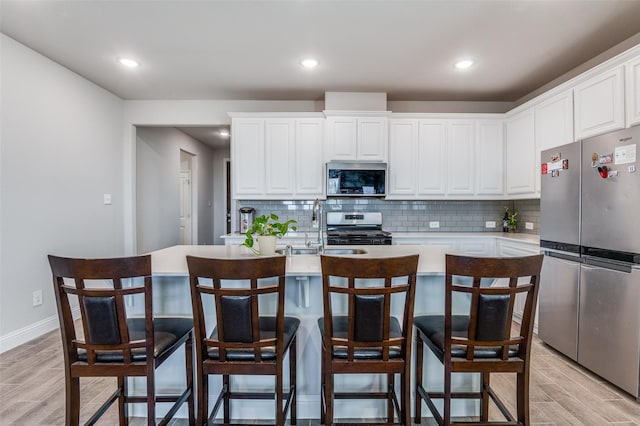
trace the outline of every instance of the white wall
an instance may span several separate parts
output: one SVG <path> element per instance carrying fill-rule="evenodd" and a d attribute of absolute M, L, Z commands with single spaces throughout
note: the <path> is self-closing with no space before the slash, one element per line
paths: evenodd
<path fill-rule="evenodd" d="M 213 207 L 214 223 L 213 231 L 214 235 L 214 244 L 224 244 L 224 240 L 220 237 L 226 233 L 226 212 L 225 208 L 226 186 L 226 160 L 230 159 L 230 148 L 220 148 L 214 150 L 214 203 Z M 231 211 L 232 215 L 236 213 Z"/>
<path fill-rule="evenodd" d="M 1 92 L 0 175 L 1 200 L 0 211 L 0 352 L 56 327 L 58 323 L 50 271 L 46 255 L 50 253 L 67 256 L 120 256 L 124 254 L 123 219 L 123 149 L 122 132 L 123 106 L 122 100 L 72 72 L 0 33 L 0 88 Z M 32 307 L 32 292 L 43 289 L 43 306 Z M 112 205 L 103 205 L 104 193 L 112 193 Z"/>
<path fill-rule="evenodd" d="M 136 149 L 136 193 L 137 253 L 145 253 L 158 249 L 180 244 L 179 231 L 179 215 L 180 207 L 179 186 L 181 149 L 195 156 L 192 177 L 194 196 L 197 202 L 197 238 L 198 244 L 213 244 L 213 186 L 214 182 L 213 169 L 213 149 L 174 128 L 156 127 L 138 127 Z"/>

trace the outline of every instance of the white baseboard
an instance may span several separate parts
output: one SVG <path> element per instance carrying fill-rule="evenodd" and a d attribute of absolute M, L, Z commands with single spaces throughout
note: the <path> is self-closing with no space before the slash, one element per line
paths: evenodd
<path fill-rule="evenodd" d="M 0 337 L 0 353 L 3 353 L 29 341 L 37 338 L 55 329 L 59 328 L 59 321 L 57 315 L 49 317 L 30 325 Z"/>
<path fill-rule="evenodd" d="M 57 315 L 54 315 L 10 333 L 0 337 L 0 353 L 3 353 L 20 345 L 30 341 L 59 328 L 59 320 Z M 80 313 L 79 308 L 75 308 L 73 311 L 73 318 L 77 319 Z"/>

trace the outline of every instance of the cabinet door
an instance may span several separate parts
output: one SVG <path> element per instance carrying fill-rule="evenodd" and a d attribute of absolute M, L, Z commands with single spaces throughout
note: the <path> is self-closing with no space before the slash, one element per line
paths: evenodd
<path fill-rule="evenodd" d="M 541 152 L 547 149 L 567 144 L 573 142 L 573 98 L 572 91 L 570 90 L 545 101 L 535 107 L 535 150 L 536 168 L 535 172 L 536 180 L 536 192 L 540 193 L 541 183 Z"/>
<path fill-rule="evenodd" d="M 580 139 L 614 130 L 624 128 L 624 102 L 623 67 L 621 66 L 593 78 L 575 87 L 574 91 L 575 103 L 575 138 Z"/>
<path fill-rule="evenodd" d="M 296 195 L 307 195 L 317 197 L 323 197 L 324 180 L 325 176 L 323 153 L 323 119 L 310 118 L 308 119 L 297 119 L 295 125 L 295 169 Z"/>
<path fill-rule="evenodd" d="M 626 89 L 627 111 L 627 126 L 631 126 L 640 124 L 640 57 L 626 64 Z"/>
<path fill-rule="evenodd" d="M 234 198 L 245 198 L 248 196 L 263 196 L 265 188 L 264 183 L 264 119 L 249 119 L 239 118 L 232 121 L 232 148 L 233 194 Z"/>
<path fill-rule="evenodd" d="M 357 150 L 357 119 L 353 117 L 327 117 L 327 145 L 328 149 L 327 156 L 327 160 L 356 160 Z"/>
<path fill-rule="evenodd" d="M 267 119 L 265 123 L 265 164 L 266 186 L 265 190 L 266 194 L 282 194 L 293 195 L 293 177 L 294 133 L 293 120 L 287 119 Z"/>
<path fill-rule="evenodd" d="M 506 163 L 506 181 L 508 194 L 535 194 L 535 189 L 534 170 L 536 165 L 535 154 L 534 121 L 534 113 L 533 109 L 529 109 L 507 120 Z"/>
<path fill-rule="evenodd" d="M 418 138 L 418 174 L 417 192 L 421 195 L 443 195 L 445 192 L 445 181 L 446 175 L 444 170 L 446 157 L 446 122 L 442 120 L 434 120 L 427 119 L 419 121 Z"/>
<path fill-rule="evenodd" d="M 474 194 L 474 180 L 475 160 L 474 155 L 475 125 L 474 121 L 464 120 L 452 120 L 448 122 L 446 154 L 447 158 L 447 194 L 457 195 L 460 194 Z"/>
<path fill-rule="evenodd" d="M 357 145 L 356 156 L 358 160 L 373 161 L 386 161 L 387 157 L 387 117 L 372 117 L 370 118 L 357 118 Z"/>
<path fill-rule="evenodd" d="M 502 120 L 478 120 L 476 126 L 476 141 L 475 145 L 476 173 L 476 194 L 485 195 L 483 194 L 500 195 L 504 193 L 504 129 Z"/>
<path fill-rule="evenodd" d="M 388 172 L 389 170 L 389 188 L 388 195 L 414 195 L 416 191 L 415 184 L 415 178 L 417 170 L 416 147 L 417 143 L 418 127 L 416 120 L 391 120 L 389 124 L 390 132 L 390 142 Z"/>

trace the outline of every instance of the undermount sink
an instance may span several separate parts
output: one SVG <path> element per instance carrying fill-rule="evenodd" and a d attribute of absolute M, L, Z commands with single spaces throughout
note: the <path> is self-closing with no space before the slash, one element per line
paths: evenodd
<path fill-rule="evenodd" d="M 367 252 L 368 251 L 362 249 L 340 248 L 333 248 L 331 249 L 325 249 L 323 253 L 323 254 L 330 255 L 347 255 L 366 254 Z"/>
<path fill-rule="evenodd" d="M 362 249 L 346 248 L 332 248 L 323 250 L 323 254 L 330 255 L 352 255 L 365 254 L 368 252 Z M 318 254 L 318 249 L 314 247 L 306 248 L 308 247 L 303 247 L 299 248 L 292 248 L 290 254 L 293 255 L 314 255 Z M 286 248 L 284 248 L 275 250 L 279 254 L 286 254 Z"/>

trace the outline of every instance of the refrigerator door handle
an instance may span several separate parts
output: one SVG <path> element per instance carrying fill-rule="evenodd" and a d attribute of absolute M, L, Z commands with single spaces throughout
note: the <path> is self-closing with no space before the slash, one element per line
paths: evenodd
<path fill-rule="evenodd" d="M 543 255 L 556 258 L 569 261 L 574 262 L 582 263 L 583 262 L 582 258 L 578 257 L 578 256 L 561 252 L 560 252 L 545 250 Z"/>
<path fill-rule="evenodd" d="M 628 264 L 615 263 L 594 258 L 590 257 L 584 257 L 584 264 L 587 266 L 597 267 L 616 271 L 626 273 L 632 273 L 632 266 Z"/>

